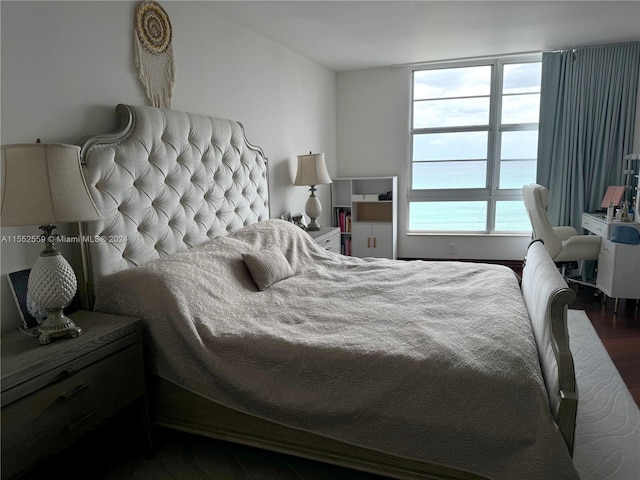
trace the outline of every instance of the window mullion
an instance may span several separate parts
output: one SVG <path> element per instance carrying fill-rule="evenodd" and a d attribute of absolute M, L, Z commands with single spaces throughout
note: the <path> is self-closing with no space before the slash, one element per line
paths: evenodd
<path fill-rule="evenodd" d="M 490 123 L 488 161 L 488 181 L 487 183 L 488 193 L 487 226 L 488 232 L 493 232 L 495 224 L 495 194 L 499 181 L 500 172 L 499 169 L 500 146 L 500 122 L 502 99 L 501 95 L 502 91 L 502 64 L 497 60 L 493 65 L 492 74 L 492 82 L 490 108 Z"/>
<path fill-rule="evenodd" d="M 492 128 L 490 134 L 490 143 L 492 150 L 490 153 L 489 161 L 492 166 L 492 174 L 490 187 L 492 192 L 498 189 L 500 173 L 499 168 L 499 161 L 501 153 L 501 116 L 502 108 L 503 72 L 503 62 L 495 62 L 493 74 L 493 82 L 491 106 L 491 122 Z"/>
<path fill-rule="evenodd" d="M 414 135 L 430 133 L 440 133 L 461 132 L 490 131 L 490 125 L 472 125 L 474 126 L 452 127 L 442 127 L 420 128 L 413 128 L 411 132 Z"/>

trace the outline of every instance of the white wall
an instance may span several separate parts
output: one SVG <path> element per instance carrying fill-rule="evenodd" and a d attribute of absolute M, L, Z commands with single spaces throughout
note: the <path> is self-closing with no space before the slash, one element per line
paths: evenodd
<path fill-rule="evenodd" d="M 409 67 L 401 66 L 337 73 L 337 126 L 338 175 L 343 177 L 370 175 L 395 175 L 399 176 L 398 195 L 398 256 L 408 258 L 478 259 L 491 260 L 523 260 L 530 239 L 529 235 L 465 235 L 407 234 L 408 210 L 406 201 L 408 172 L 410 113 L 409 97 L 411 80 Z M 634 152 L 640 153 L 640 96 L 639 92 L 635 135 Z M 456 254 L 446 253 L 451 242 L 456 246 Z"/>
<path fill-rule="evenodd" d="M 263 148 L 270 162 L 271 217 L 279 217 L 283 211 L 303 211 L 308 192 L 306 188 L 291 186 L 296 166 L 296 155 L 310 151 L 325 152 L 330 175 L 336 176 L 336 148 L 335 73 L 330 71 L 267 39 L 215 15 L 196 2 L 162 2 L 173 26 L 173 46 L 177 75 L 172 109 L 238 120 L 243 123 L 250 142 Z M 1 144 L 32 142 L 38 137 L 44 142 L 77 143 L 83 136 L 110 132 L 118 128 L 114 108 L 117 103 L 148 104 L 133 63 L 133 21 L 136 2 L 66 2 L 62 1 L 30 2 L 1 1 L 0 5 L 2 58 L 1 85 Z M 4 242 L 1 246 L 2 331 L 16 327 L 19 317 L 7 286 L 6 273 L 31 267 L 42 246 Z M 37 227 L 20 229 L 2 228 L 4 238 L 19 233 L 38 234 Z M 330 205 L 330 186 L 319 186 L 322 205 Z M 79 264 L 77 251 L 64 249 L 76 269 Z M 320 224 L 329 224 L 329 208 L 325 208 Z"/>

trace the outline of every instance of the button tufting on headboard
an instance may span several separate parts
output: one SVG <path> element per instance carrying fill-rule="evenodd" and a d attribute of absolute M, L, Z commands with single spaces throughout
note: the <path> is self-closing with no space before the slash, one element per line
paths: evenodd
<path fill-rule="evenodd" d="M 269 218 L 268 173 L 267 159 L 261 149 L 248 143 L 241 124 L 234 121 L 151 107 L 118 105 L 116 111 L 121 117 L 123 128 L 116 133 L 91 137 L 83 142 L 82 149 L 85 176 L 89 190 L 103 216 L 101 220 L 81 225 L 81 234 L 103 241 L 82 242 L 89 303 L 93 284 L 102 276 L 151 261 L 198 245 L 218 235 L 225 235 L 243 226 Z"/>

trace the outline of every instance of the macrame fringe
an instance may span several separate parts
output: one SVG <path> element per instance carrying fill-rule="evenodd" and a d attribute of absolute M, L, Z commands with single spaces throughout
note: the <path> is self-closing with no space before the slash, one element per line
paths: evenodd
<path fill-rule="evenodd" d="M 152 106 L 160 108 L 170 108 L 171 106 L 173 88 L 175 81 L 175 69 L 172 46 L 170 44 L 165 51 L 161 53 L 152 53 L 142 45 L 136 32 L 134 30 L 134 61 L 139 73 L 139 78 L 143 85 L 147 96 Z"/>

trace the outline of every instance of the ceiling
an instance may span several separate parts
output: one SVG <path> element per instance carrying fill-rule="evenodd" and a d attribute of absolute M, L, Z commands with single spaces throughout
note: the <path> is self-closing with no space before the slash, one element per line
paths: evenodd
<path fill-rule="evenodd" d="M 538 51 L 640 40 L 640 0 L 621 1 L 366 1 L 204 1 L 200 3 L 218 15 L 269 38 L 334 71 L 345 71 L 395 65 Z"/>

